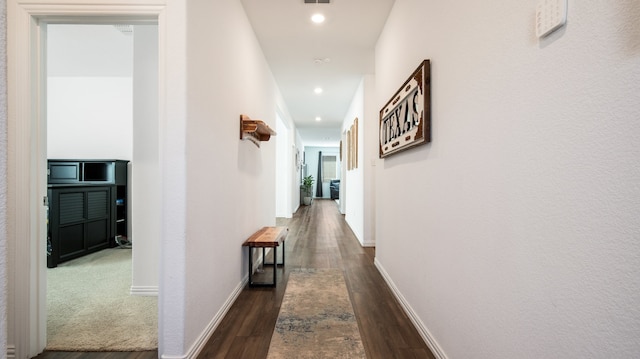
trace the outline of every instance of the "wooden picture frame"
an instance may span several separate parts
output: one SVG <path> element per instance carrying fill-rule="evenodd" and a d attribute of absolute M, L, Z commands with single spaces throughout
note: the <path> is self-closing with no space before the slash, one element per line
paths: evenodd
<path fill-rule="evenodd" d="M 346 142 L 346 153 L 345 153 L 347 169 L 349 171 L 358 168 L 358 118 L 356 117 L 351 125 L 345 134 Z"/>
<path fill-rule="evenodd" d="M 379 157 L 383 158 L 413 147 L 431 142 L 430 64 L 430 60 L 424 60 L 380 111 L 379 136 Z"/>

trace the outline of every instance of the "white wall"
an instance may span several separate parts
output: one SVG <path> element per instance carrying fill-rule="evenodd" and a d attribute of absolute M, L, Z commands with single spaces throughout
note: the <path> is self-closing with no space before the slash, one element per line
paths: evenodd
<path fill-rule="evenodd" d="M 187 103 L 187 2 L 173 2 L 165 12 L 165 18 L 159 23 L 160 45 L 160 77 L 163 81 L 160 85 L 161 100 L 167 101 L 161 105 L 160 146 L 162 189 L 162 214 L 159 297 L 159 342 L 158 355 L 164 357 L 184 357 L 191 344 L 186 342 L 186 308 L 188 304 L 186 292 L 186 230 L 187 226 L 186 143 L 186 124 L 188 116 Z M 200 278 L 207 274 L 200 274 Z"/>
<path fill-rule="evenodd" d="M 6 175 L 1 175 L 0 180 L 0 286 L 0 357 L 5 358 L 7 350 L 7 316 L 8 288 L 8 277 L 7 272 L 8 264 L 7 257 L 9 252 L 7 246 L 7 184 Z M 7 96 L 6 87 L 0 87 L 0 148 L 4 149 L 8 148 L 7 141 Z M 0 27 L 0 83 L 7 84 L 7 79 L 6 26 Z M 7 154 L 3 151 L 0 157 L 0 173 L 7 174 Z M 5 23 L 6 17 L 6 1 L 0 0 L 0 22 Z"/>
<path fill-rule="evenodd" d="M 292 174 L 293 178 L 292 193 L 292 211 L 294 214 L 301 205 L 300 188 L 302 181 L 303 170 L 302 165 L 305 156 L 304 151 L 304 147 L 302 139 L 297 130 L 293 131 L 293 135 L 294 147 L 293 151 L 298 153 L 297 162 L 298 164 L 294 170 Z"/>
<path fill-rule="evenodd" d="M 133 36 L 126 36 L 110 25 L 48 25 L 47 30 L 47 157 L 55 159 L 118 159 L 131 160 L 133 136 L 132 116 L 133 106 L 132 96 L 133 56 Z"/>
<path fill-rule="evenodd" d="M 353 127 L 355 119 L 358 118 L 358 167 L 349 170 L 346 160 L 342 172 L 344 176 L 341 181 L 341 191 L 340 196 L 344 211 L 346 221 L 361 244 L 364 242 L 364 209 L 365 205 L 363 196 L 364 192 L 364 169 L 366 165 L 363 160 L 364 156 L 364 146 L 363 139 L 365 118 L 364 113 L 364 81 L 362 81 L 355 93 L 343 122 L 342 131 L 344 137 L 349 130 Z M 347 158 L 348 154 L 348 149 L 346 137 L 343 140 L 343 160 Z"/>
<path fill-rule="evenodd" d="M 394 286 L 420 324 L 424 334 L 430 333 L 442 358 L 633 358 L 640 352 L 640 240 L 640 197 L 637 135 L 640 131 L 640 3 L 633 0 L 606 2 L 591 0 L 569 2 L 567 26 L 542 41 L 534 37 L 535 2 L 471 1 L 454 2 L 397 0 L 376 47 L 376 81 L 378 108 L 382 107 L 424 58 L 432 59 L 432 143 L 388 157 L 376 163 L 376 263 Z"/>
<path fill-rule="evenodd" d="M 375 230 L 376 198 L 375 194 L 376 188 L 376 175 L 375 166 L 379 157 L 379 144 L 378 140 L 379 128 L 379 108 L 376 101 L 375 75 L 366 75 L 363 80 L 364 100 L 364 118 L 361 122 L 362 131 L 360 135 L 362 144 L 361 152 L 362 156 L 361 162 L 364 173 L 363 182 L 363 216 L 364 226 L 363 231 L 364 235 L 363 242 L 363 246 L 375 246 L 376 237 Z"/>
<path fill-rule="evenodd" d="M 49 77 L 47 98 L 48 106 L 48 144 L 47 157 L 53 159 L 119 159 L 130 160 L 132 156 L 132 77 Z"/>
<path fill-rule="evenodd" d="M 375 166 L 379 148 L 377 139 L 379 120 L 375 97 L 375 75 L 365 75 L 353 98 L 344 120 L 342 129 L 343 135 L 351 128 L 355 118 L 358 118 L 358 168 L 348 170 L 343 166 L 343 179 L 341 183 L 341 199 L 340 204 L 347 222 L 358 239 L 363 246 L 375 246 Z M 343 146 L 343 156 L 346 156 L 346 145 Z M 346 144 L 344 137 L 342 144 Z"/>
<path fill-rule="evenodd" d="M 129 232 L 133 243 L 132 250 L 132 276 L 131 293 L 143 295 L 157 295 L 159 282 L 159 266 L 161 227 L 161 193 L 159 112 L 158 57 L 158 25 L 134 25 L 133 59 L 133 136 L 132 161 L 129 167 L 130 183 L 129 193 L 131 218 Z"/>
<path fill-rule="evenodd" d="M 232 298 L 243 288 L 247 274 L 247 253 L 240 244 L 262 226 L 275 224 L 275 141 L 262 142 L 260 149 L 249 141 L 239 141 L 239 114 L 261 119 L 275 129 L 279 97 L 277 87 L 239 1 L 214 2 L 197 1 L 186 3 L 184 9 L 174 9 L 167 20 L 175 31 L 168 40 L 167 47 L 176 56 L 170 56 L 167 88 L 171 88 L 177 96 L 186 100 L 184 111 L 178 107 L 168 111 L 167 127 L 163 139 L 163 173 L 165 193 L 163 239 L 161 297 L 162 326 L 161 330 L 162 356 L 179 357 L 191 351 L 211 333 Z"/>
<path fill-rule="evenodd" d="M 272 138 L 276 145 L 276 168 L 275 172 L 276 178 L 275 182 L 276 200 L 276 217 L 292 218 L 291 201 L 291 181 L 292 179 L 291 172 L 295 170 L 292 164 L 292 148 L 289 131 L 283 119 L 276 115 L 276 136 Z"/>

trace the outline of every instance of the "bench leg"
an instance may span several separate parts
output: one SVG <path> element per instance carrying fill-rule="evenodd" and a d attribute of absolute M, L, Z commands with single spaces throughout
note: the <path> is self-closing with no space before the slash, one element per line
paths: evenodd
<path fill-rule="evenodd" d="M 277 278 L 276 277 L 277 264 L 274 261 L 273 270 L 273 283 L 257 283 L 253 281 L 253 249 L 254 247 L 248 246 L 249 250 L 249 283 L 248 283 L 250 287 L 275 287 Z M 262 249 L 262 264 L 264 268 L 265 262 L 265 247 L 261 247 Z M 274 247 L 274 254 L 276 253 Z"/>
<path fill-rule="evenodd" d="M 252 278 L 253 274 L 253 268 L 252 247 L 249 246 L 248 249 L 248 253 L 249 275 L 249 285 L 252 286 L 253 280 Z"/>
<path fill-rule="evenodd" d="M 274 287 L 276 286 L 276 282 L 277 264 L 277 247 L 274 247 L 274 254 L 273 273 L 273 285 Z"/>

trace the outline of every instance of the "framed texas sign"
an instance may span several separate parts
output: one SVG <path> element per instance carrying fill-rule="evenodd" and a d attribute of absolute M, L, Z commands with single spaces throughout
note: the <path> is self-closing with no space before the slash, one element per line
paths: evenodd
<path fill-rule="evenodd" d="M 424 60 L 409 78 L 380 111 L 379 138 L 379 157 L 383 158 L 409 148 L 430 142 L 431 138 L 430 70 L 430 60 Z"/>

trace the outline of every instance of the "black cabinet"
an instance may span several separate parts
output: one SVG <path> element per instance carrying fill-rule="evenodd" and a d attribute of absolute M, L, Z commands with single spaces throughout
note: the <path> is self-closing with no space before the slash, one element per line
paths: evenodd
<path fill-rule="evenodd" d="M 48 160 L 48 194 L 49 202 L 48 225 L 48 259 L 47 264 L 48 268 L 56 267 L 59 263 L 72 259 L 106 248 L 115 246 L 118 240 L 127 238 L 127 161 L 119 160 L 91 161 L 75 160 Z"/>
<path fill-rule="evenodd" d="M 111 187 L 99 186 L 87 186 L 83 187 L 52 188 L 47 191 L 50 199 L 49 226 L 51 234 L 51 252 L 48 263 L 50 267 L 55 267 L 58 263 L 81 256 L 85 254 L 106 248 L 110 245 L 111 224 L 110 207 Z"/>

